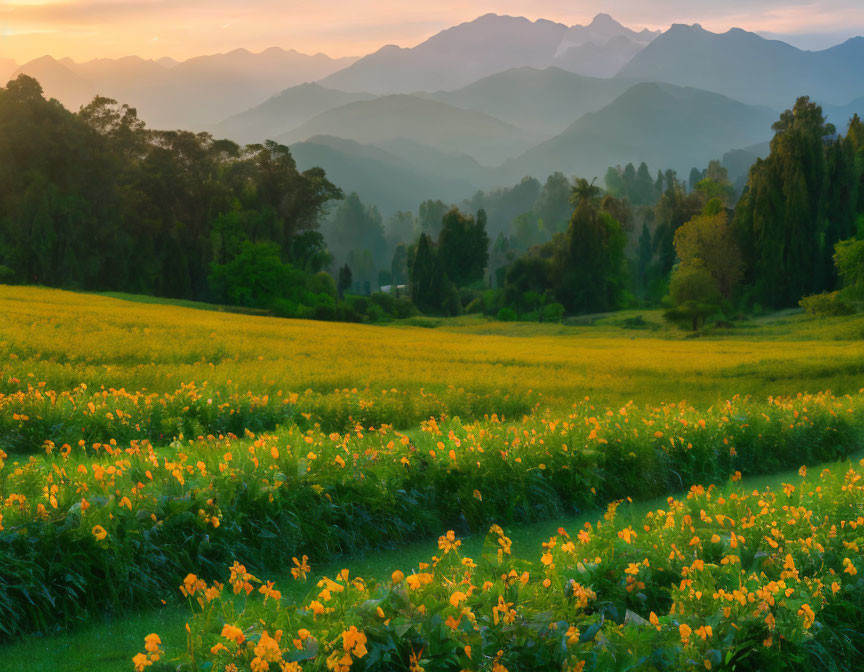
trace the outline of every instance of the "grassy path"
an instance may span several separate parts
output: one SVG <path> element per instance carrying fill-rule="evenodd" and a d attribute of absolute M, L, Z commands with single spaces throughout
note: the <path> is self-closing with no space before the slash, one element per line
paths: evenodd
<path fill-rule="evenodd" d="M 115 619 L 101 619 L 72 632 L 44 637 L 29 636 L 18 643 L 0 648 L 0 672 L 130 672 L 132 656 L 140 650 L 144 636 L 152 632 L 158 632 L 169 651 L 185 645 L 183 625 L 189 616 L 188 607 L 172 599 L 165 608 Z M 407 546 L 358 557 L 345 557 L 323 566 L 314 567 L 308 583 L 299 584 L 291 580 L 290 575 L 261 577 L 274 580 L 288 600 L 302 599 L 321 575 L 332 575 L 343 567 L 349 567 L 352 574 L 370 578 L 385 578 L 397 568 L 404 570 L 430 558 L 438 550 L 433 539 Z M 541 545 L 562 526 L 573 532 L 587 521 L 594 522 L 602 515 L 602 511 L 592 510 L 578 515 L 528 525 L 514 526 L 507 530 L 514 543 L 514 552 L 527 560 L 538 560 Z M 623 525 L 636 523 L 650 510 L 666 506 L 666 496 L 626 505 L 619 508 L 618 519 Z M 778 489 L 784 481 L 789 481 L 797 477 L 794 471 L 767 476 L 753 476 L 742 481 L 749 487 Z M 483 540 L 483 535 L 463 539 L 463 550 L 466 555 L 479 555 Z"/>

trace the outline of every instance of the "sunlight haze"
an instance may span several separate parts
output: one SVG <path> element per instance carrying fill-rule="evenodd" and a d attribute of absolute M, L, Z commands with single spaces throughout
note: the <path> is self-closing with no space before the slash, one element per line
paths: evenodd
<path fill-rule="evenodd" d="M 609 13 L 624 24 L 636 28 L 666 29 L 673 23 L 701 23 L 705 28 L 719 33 L 735 26 L 784 38 L 804 48 L 825 48 L 864 30 L 864 8 L 856 0 L 838 0 L 818 2 L 772 0 L 711 2 L 612 0 L 606 2 L 547 0 L 467 1 L 443 0 L 428 6 L 415 2 L 334 0 L 328 4 L 272 0 L 58 0 L 3 0 L 0 4 L 0 56 L 22 63 L 46 54 L 80 61 L 102 57 L 114 58 L 132 54 L 147 58 L 171 57 L 179 59 L 242 48 L 258 51 L 274 46 L 310 53 L 323 52 L 333 57 L 362 56 L 390 43 L 409 48 L 443 29 L 489 12 L 557 21 L 570 25 L 588 23 L 599 12 Z"/>

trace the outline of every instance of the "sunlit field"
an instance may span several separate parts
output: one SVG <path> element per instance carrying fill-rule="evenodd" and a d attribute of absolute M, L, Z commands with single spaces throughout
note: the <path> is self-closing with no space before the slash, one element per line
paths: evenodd
<path fill-rule="evenodd" d="M 714 337 L 687 339 L 677 332 L 626 329 L 612 325 L 585 327 L 488 323 L 476 317 L 437 328 L 385 327 L 286 320 L 139 303 L 52 290 L 0 287 L 0 393 L 0 431 L 7 436 L 5 449 L 34 450 L 44 441 L 98 440 L 144 438 L 157 441 L 181 430 L 194 436 L 215 431 L 269 430 L 302 412 L 326 429 L 347 429 L 357 422 L 408 428 L 429 417 L 444 415 L 470 420 L 494 413 L 514 418 L 536 407 L 566 408 L 585 397 L 600 405 L 688 402 L 706 408 L 736 395 L 758 398 L 828 390 L 840 394 L 858 391 L 864 373 L 863 318 L 855 317 L 831 321 L 832 341 L 824 324 L 797 316 L 772 324 L 754 324 Z"/>
<path fill-rule="evenodd" d="M 855 656 L 855 640 L 826 639 L 825 627 L 852 628 L 845 611 L 861 608 L 858 569 L 860 474 L 840 462 L 860 452 L 864 430 L 862 317 L 811 320 L 801 315 L 770 316 L 697 339 L 661 325 L 655 315 L 617 314 L 589 326 L 505 324 L 472 317 L 374 326 L 289 320 L 43 289 L 0 286 L 0 608 L 0 639 L 40 647 L 35 637 L 111 620 L 128 635 L 121 654 L 98 637 L 106 670 L 361 669 L 385 659 L 402 668 L 469 669 L 474 651 L 478 669 L 616 669 L 611 661 L 661 648 L 671 669 L 693 659 L 705 669 L 731 663 L 758 638 L 761 664 L 769 665 L 789 646 L 805 661 L 825 648 L 833 658 Z M 436 561 L 413 572 L 395 556 L 403 577 L 357 579 L 350 570 L 320 584 L 281 590 L 252 578 L 306 573 L 345 557 L 348 567 L 383 549 L 399 549 L 447 530 Z M 604 509 L 611 501 L 659 499 L 663 517 L 616 526 L 613 506 L 602 524 L 559 532 L 539 553 L 496 556 L 508 535 L 533 539 L 545 521 Z M 728 500 L 698 489 L 680 503 L 661 499 L 691 486 L 765 475 L 821 462 L 834 466 L 780 494 L 731 490 Z M 186 648 L 172 632 L 132 632 L 183 627 L 176 610 L 182 583 L 195 611 Z M 457 557 L 456 537 L 479 539 L 492 528 L 488 556 Z M 16 662 L 28 647 L 6 648 Z"/>

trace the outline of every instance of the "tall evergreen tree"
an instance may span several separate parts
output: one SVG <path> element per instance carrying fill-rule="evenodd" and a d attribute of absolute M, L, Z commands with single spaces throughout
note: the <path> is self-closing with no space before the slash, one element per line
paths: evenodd
<path fill-rule="evenodd" d="M 486 230 L 486 213 L 482 208 L 478 213 L 477 219 L 465 215 L 454 207 L 444 216 L 438 242 L 438 254 L 441 269 L 448 279 L 458 287 L 462 287 L 483 279 L 489 258 L 489 240 Z"/>
<path fill-rule="evenodd" d="M 758 297 L 765 303 L 777 307 L 795 305 L 801 296 L 829 288 L 832 284 L 826 277 L 826 205 L 828 166 L 825 147 L 827 139 L 835 133 L 833 125 L 827 124 L 821 108 L 804 96 L 774 124 L 775 135 L 771 143 L 771 153 L 767 159 L 758 161 L 751 171 L 746 191 L 736 209 L 735 226 L 748 269 L 749 279 L 756 287 Z M 841 172 L 844 160 L 841 152 L 834 163 Z"/>
<path fill-rule="evenodd" d="M 423 312 L 434 312 L 440 310 L 443 296 L 442 297 L 443 280 L 436 253 L 431 240 L 424 232 L 420 237 L 411 268 L 410 290 L 412 302 Z"/>

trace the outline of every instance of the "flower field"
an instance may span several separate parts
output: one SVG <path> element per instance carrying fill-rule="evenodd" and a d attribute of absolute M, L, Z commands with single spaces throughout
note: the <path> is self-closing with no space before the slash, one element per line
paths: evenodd
<path fill-rule="evenodd" d="M 859 344 L 864 325 L 858 316 L 834 327 L 830 339 L 811 322 L 794 322 L 717 340 L 665 337 L 621 328 L 540 326 L 526 333 L 522 327 L 481 323 L 437 329 L 380 327 L 245 316 L 128 301 L 45 289 L 0 286 L 0 448 L 9 453 L 41 453 L 44 440 L 62 443 L 144 440 L 166 444 L 173 436 L 272 431 L 280 424 L 303 423 L 304 413 L 328 431 L 349 431 L 356 423 L 409 428 L 441 414 L 473 421 L 492 414 L 515 418 L 539 406 L 564 410 L 587 395 L 599 405 L 617 408 L 631 400 L 641 405 L 686 401 L 705 409 L 738 394 L 760 399 L 829 389 L 836 394 L 857 393 L 864 377 L 864 354 Z"/>
<path fill-rule="evenodd" d="M 630 496 L 646 498 L 681 489 L 688 483 L 722 479 L 732 472 L 765 473 L 807 462 L 838 459 L 853 452 L 860 443 L 864 414 L 864 395 L 840 397 L 824 394 L 757 402 L 735 399 L 706 413 L 686 405 L 602 409 L 583 399 L 566 416 L 541 411 L 510 422 L 493 416 L 476 423 L 428 420 L 413 432 L 359 426 L 344 434 L 294 427 L 275 433 L 178 438 L 163 448 L 144 441 L 46 445 L 42 457 L 0 462 L 0 605 L 10 616 L 0 622 L 0 631 L 8 636 L 74 622 L 94 613 L 158 603 L 171 586 L 192 570 L 213 579 L 230 559 L 241 557 L 257 569 L 276 569 L 300 552 L 316 560 L 433 535 L 442 524 L 473 532 L 491 523 L 528 522 Z"/>
<path fill-rule="evenodd" d="M 536 550 L 537 562 L 514 561 L 511 542 L 500 525 L 491 526 L 482 558 L 460 554 L 460 541 L 452 531 L 439 538 L 437 553 L 419 567 L 394 571 L 390 581 L 375 584 L 344 570 L 311 586 L 307 599 L 295 604 L 283 599 L 277 586 L 254 577 L 240 562 L 232 564 L 226 586 L 188 574 L 180 588 L 192 607 L 185 651 L 163 651 L 158 633 L 151 634 L 129 668 L 159 670 L 378 670 L 587 670 L 860 669 L 864 620 L 864 562 L 859 551 L 864 539 L 864 461 L 811 474 L 802 466 L 801 478 L 777 491 L 746 491 L 733 485 L 723 490 L 693 486 L 684 499 L 669 498 L 666 507 L 648 513 L 640 526 L 618 524 L 614 501 L 602 520 L 578 530 L 561 530 Z M 294 578 L 305 580 L 308 564 L 295 558 Z"/>
<path fill-rule="evenodd" d="M 158 637 L 150 637 L 135 663 L 139 668 L 195 670 L 400 669 L 410 670 L 633 669 L 771 669 L 780 651 L 803 666 L 822 650 L 844 671 L 845 660 L 860 661 L 860 588 L 850 569 L 859 570 L 857 520 L 846 509 L 860 505 L 860 482 L 843 472 L 815 474 L 789 492 L 724 495 L 696 489 L 682 502 L 670 501 L 659 530 L 659 514 L 618 537 L 612 506 L 601 525 L 559 533 L 531 562 L 508 555 L 503 529 L 606 507 L 611 502 L 684 493 L 691 483 L 724 483 L 731 474 L 764 474 L 852 457 L 864 443 L 864 357 L 852 317 L 831 341 L 815 323 L 792 320 L 754 335 L 684 340 L 674 333 L 630 332 L 616 327 L 523 327 L 459 321 L 437 328 L 327 324 L 235 315 L 46 290 L 0 287 L 0 636 L 2 644 L 173 603 L 181 583 L 198 611 L 188 631 L 189 651 L 166 651 Z M 439 559 L 387 585 L 342 574 L 316 588 L 306 603 L 290 606 L 273 586 L 253 579 L 324 564 L 340 556 L 373 552 L 435 537 L 445 529 Z M 794 596 L 773 594 L 772 619 L 758 626 L 748 606 L 769 601 L 764 586 L 795 570 Z M 489 558 L 461 558 L 457 538 L 491 528 Z M 706 597 L 709 585 L 734 613 L 718 619 Z M 795 568 L 774 566 L 790 554 Z"/>

